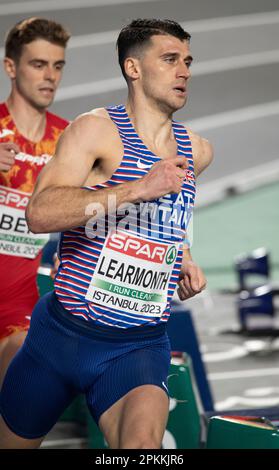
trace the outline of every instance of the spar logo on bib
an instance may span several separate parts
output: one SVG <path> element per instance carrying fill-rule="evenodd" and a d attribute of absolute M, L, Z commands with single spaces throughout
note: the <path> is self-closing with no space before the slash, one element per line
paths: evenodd
<path fill-rule="evenodd" d="M 173 263 L 176 259 L 177 251 L 175 247 L 173 246 L 169 248 L 169 245 L 165 245 L 155 242 L 145 240 L 138 237 L 134 237 L 129 234 L 122 232 L 115 232 L 110 235 L 106 243 L 106 247 L 115 251 L 124 253 L 126 255 L 131 256 L 135 258 L 162 264 L 164 259 L 168 265 Z"/>

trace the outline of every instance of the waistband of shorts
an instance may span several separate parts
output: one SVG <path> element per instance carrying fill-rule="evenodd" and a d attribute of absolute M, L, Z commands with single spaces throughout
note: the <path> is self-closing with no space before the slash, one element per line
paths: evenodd
<path fill-rule="evenodd" d="M 133 341 L 142 341 L 150 339 L 155 339 L 163 336 L 166 332 L 166 324 L 162 324 L 154 326 L 142 326 L 123 329 L 93 324 L 93 321 L 88 321 L 78 318 L 77 318 L 66 310 L 58 299 L 54 291 L 49 296 L 48 301 L 50 314 L 59 322 L 68 328 L 75 332 L 100 341 L 124 342 Z"/>

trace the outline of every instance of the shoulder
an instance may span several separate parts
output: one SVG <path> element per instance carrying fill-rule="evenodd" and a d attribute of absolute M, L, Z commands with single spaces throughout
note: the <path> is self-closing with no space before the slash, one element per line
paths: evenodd
<path fill-rule="evenodd" d="M 86 147 L 89 151 L 100 152 L 103 154 L 107 146 L 116 139 L 119 137 L 115 126 L 111 120 L 107 111 L 103 108 L 98 108 L 82 114 L 78 116 L 72 121 L 63 134 L 62 139 L 67 141 L 76 145 L 78 144 L 84 148 Z"/>
<path fill-rule="evenodd" d="M 195 133 L 190 129 L 186 127 L 192 145 L 193 157 L 196 176 L 198 176 L 205 168 L 209 166 L 213 159 L 214 152 L 213 151 L 213 147 L 211 143 L 206 139 L 199 135 Z"/>
<path fill-rule="evenodd" d="M 112 131 L 115 127 L 109 116 L 109 115 L 105 108 L 97 108 L 85 113 L 81 114 L 74 119 L 68 128 L 69 130 L 81 132 L 83 136 L 88 134 L 95 138 L 104 137 L 104 133 Z"/>

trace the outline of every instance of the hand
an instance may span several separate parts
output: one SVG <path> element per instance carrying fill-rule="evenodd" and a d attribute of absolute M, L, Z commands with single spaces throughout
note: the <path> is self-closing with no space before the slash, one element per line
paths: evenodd
<path fill-rule="evenodd" d="M 183 156 L 176 156 L 178 157 L 160 161 L 155 163 L 144 177 L 138 180 L 138 184 L 141 186 L 142 200 L 149 201 L 156 199 L 167 194 L 176 193 L 176 194 L 180 193 L 186 175 L 185 172 L 188 166 L 188 160 Z"/>
<path fill-rule="evenodd" d="M 56 252 L 53 257 L 53 267 L 51 268 L 50 275 L 50 276 L 53 281 L 58 271 L 59 265 L 60 265 L 60 261 Z"/>
<path fill-rule="evenodd" d="M 15 155 L 20 152 L 20 151 L 19 147 L 15 144 L 11 142 L 3 142 L 5 143 L 0 143 L 0 171 L 5 172 L 9 171 L 10 169 L 13 165 L 15 161 Z"/>
<path fill-rule="evenodd" d="M 204 274 L 200 267 L 191 260 L 186 260 L 183 264 L 180 275 L 180 279 L 178 283 L 178 287 L 177 292 L 180 300 L 185 300 L 194 296 L 204 290 L 206 286 L 206 279 Z"/>

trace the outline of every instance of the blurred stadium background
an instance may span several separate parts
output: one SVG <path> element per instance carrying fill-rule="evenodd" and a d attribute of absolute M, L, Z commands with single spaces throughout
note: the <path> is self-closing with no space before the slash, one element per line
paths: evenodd
<path fill-rule="evenodd" d="M 197 206 L 194 217 L 193 257 L 205 271 L 208 279 L 208 287 L 205 293 L 187 302 L 185 308 L 191 312 L 216 411 L 277 407 L 279 403 L 279 384 L 277 360 L 279 356 L 279 344 L 277 340 L 277 301 L 279 274 L 279 185 L 278 135 L 279 121 L 279 87 L 278 83 L 279 63 L 279 12 L 277 0 L 251 0 L 228 2 L 220 0 L 63 0 L 11 1 L 0 0 L 1 60 L 4 53 L 3 45 L 5 32 L 16 22 L 28 16 L 43 16 L 62 22 L 72 33 L 67 53 L 67 66 L 52 111 L 70 119 L 92 108 L 125 102 L 126 90 L 117 61 L 115 42 L 119 29 L 132 19 L 139 17 L 169 18 L 179 21 L 192 36 L 191 48 L 194 59 L 189 99 L 186 107 L 174 116 L 211 141 L 215 149 L 214 163 L 200 178 L 198 185 Z M 260 304 L 262 324 L 248 327 L 240 319 L 240 285 L 235 258 L 241 254 L 250 253 L 262 246 L 268 254 L 269 270 L 261 284 L 268 284 L 273 309 L 271 314 L 261 302 L 261 292 L 255 292 L 253 282 L 246 290 L 248 297 L 252 293 Z M 81 444 L 72 434 L 69 440 L 66 431 L 59 431 L 57 426 L 43 446 L 63 448 Z M 9 91 L 9 82 L 2 69 L 0 73 L 0 99 L 4 101 Z M 255 316 L 252 308 L 250 318 Z"/>

